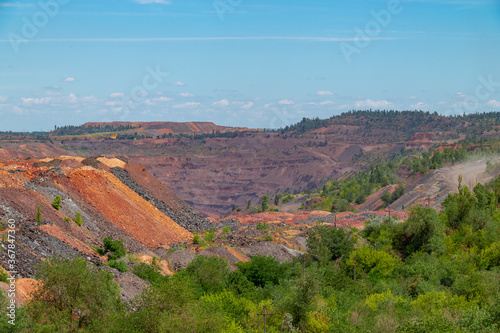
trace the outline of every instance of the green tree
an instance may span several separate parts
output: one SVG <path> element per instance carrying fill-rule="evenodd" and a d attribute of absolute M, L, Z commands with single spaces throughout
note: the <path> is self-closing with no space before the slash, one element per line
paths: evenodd
<path fill-rule="evenodd" d="M 264 195 L 262 199 L 262 211 L 265 212 L 269 209 L 269 199 L 270 199 L 268 195 Z"/>
<path fill-rule="evenodd" d="M 443 212 L 447 218 L 447 222 L 449 227 L 455 229 L 459 229 L 475 206 L 477 202 L 477 198 L 473 195 L 471 193 L 467 186 L 462 185 L 462 175 L 459 175 L 458 193 L 449 194 L 447 198 L 443 201 L 442 206 L 444 207 Z"/>
<path fill-rule="evenodd" d="M 330 226 L 321 225 L 310 230 L 308 234 L 307 245 L 309 251 L 315 259 L 322 261 L 335 260 L 350 253 L 354 248 L 354 242 L 350 233 L 345 232 L 343 228 L 329 227 Z"/>
<path fill-rule="evenodd" d="M 52 206 L 57 210 L 61 209 L 60 208 L 60 206 L 62 202 L 62 198 L 58 195 L 56 195 L 53 201 Z"/>
<path fill-rule="evenodd" d="M 125 256 L 126 252 L 123 240 L 114 240 L 110 237 L 103 238 L 104 248 L 99 254 L 104 255 L 108 253 L 108 259 L 111 260 L 116 260 L 124 256 Z"/>
<path fill-rule="evenodd" d="M 36 221 L 37 225 L 41 226 L 42 222 L 42 216 L 41 209 L 40 205 L 37 205 L 35 221 Z"/>
<path fill-rule="evenodd" d="M 222 291 L 227 285 L 227 280 L 230 272 L 226 260 L 217 256 L 206 256 L 200 255 L 195 258 L 188 266 L 186 269 L 187 276 L 191 279 L 191 281 L 200 287 L 203 292 L 215 292 Z"/>
<path fill-rule="evenodd" d="M 268 285 L 279 284 L 280 279 L 284 279 L 287 275 L 286 267 L 273 257 L 271 256 L 254 255 L 250 261 L 237 263 L 236 265 L 245 277 L 256 286 L 261 287 Z"/>
<path fill-rule="evenodd" d="M 114 280 L 113 274 L 94 267 L 89 267 L 86 261 L 80 258 L 70 259 L 54 258 L 47 261 L 41 262 L 38 270 L 37 277 L 41 282 L 26 307 L 30 319 L 32 330 L 39 332 L 55 331 L 60 332 L 74 332 L 82 330 L 88 332 L 110 332 L 117 317 L 122 313 L 123 307 L 120 297 L 120 288 Z"/>
<path fill-rule="evenodd" d="M 393 234 L 392 243 L 395 249 L 407 256 L 414 252 L 421 250 L 429 243 L 432 237 L 443 230 L 438 214 L 433 208 L 428 207 L 414 206 L 409 211 L 409 218 L 403 223 L 395 226 L 395 230 Z"/>

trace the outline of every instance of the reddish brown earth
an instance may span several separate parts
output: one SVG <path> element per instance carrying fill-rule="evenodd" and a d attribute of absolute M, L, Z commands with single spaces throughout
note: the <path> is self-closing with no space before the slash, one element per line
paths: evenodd
<path fill-rule="evenodd" d="M 92 249 L 96 246 L 102 247 L 102 238 L 123 239 L 128 252 L 140 252 L 152 255 L 151 251 L 160 248 L 168 249 L 171 245 L 191 241 L 192 234 L 173 220 L 183 216 L 182 224 L 198 221 L 197 227 L 211 222 L 204 220 L 181 200 L 140 166 L 116 159 L 87 159 L 75 157 L 62 156 L 57 158 L 3 160 L 0 164 L 0 218 L 4 221 L 12 219 L 15 224 L 21 275 L 25 277 L 31 276 L 36 262 L 57 255 L 65 257 L 76 255 L 96 263 L 102 262 L 103 258 Z M 125 175 L 128 169 L 136 184 L 124 183 L 110 172 L 120 174 L 118 170 Z M 57 210 L 51 205 L 56 194 L 62 197 L 61 209 Z M 80 227 L 73 221 L 76 211 L 81 211 L 83 222 Z M 4 250 L 0 257 L 0 265 L 5 266 L 9 257 Z M 37 206 L 41 211 L 41 221 L 40 225 L 35 221 Z M 2 229 L 7 228 L 4 222 Z M 8 231 L 3 229 L 2 235 Z"/>

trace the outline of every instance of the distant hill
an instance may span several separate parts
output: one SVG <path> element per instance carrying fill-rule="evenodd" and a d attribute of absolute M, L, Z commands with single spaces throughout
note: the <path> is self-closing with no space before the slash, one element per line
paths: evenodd
<path fill-rule="evenodd" d="M 65 126 L 57 128 L 49 134 L 52 136 L 79 135 L 101 133 L 116 132 L 123 133 L 119 135 L 131 134 L 131 133 L 155 137 L 166 135 L 183 135 L 204 134 L 227 133 L 245 131 L 250 131 L 245 127 L 235 127 L 221 126 L 217 125 L 212 122 L 88 122 L 81 126 Z M 131 136 L 127 136 L 123 138 L 128 138 Z"/>

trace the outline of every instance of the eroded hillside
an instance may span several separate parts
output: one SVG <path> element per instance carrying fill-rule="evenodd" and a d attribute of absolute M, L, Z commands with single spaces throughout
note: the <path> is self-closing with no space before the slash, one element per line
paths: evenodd
<path fill-rule="evenodd" d="M 67 257 L 74 255 L 83 257 L 89 261 L 98 262 L 105 260 L 94 251 L 94 247 L 101 247 L 103 238 L 123 239 L 128 251 L 149 253 L 160 248 L 167 249 L 173 244 L 183 243 L 192 239 L 191 229 L 208 229 L 212 224 L 159 182 L 141 166 L 120 159 L 88 158 L 61 156 L 60 157 L 40 159 L 28 158 L 0 161 L 0 217 L 3 221 L 2 232 L 6 236 L 6 220 L 15 221 L 18 265 L 22 276 L 32 276 L 34 265 L 41 260 L 56 255 Z M 8 260 L 7 252 L 3 250 L 0 260 L 0 264 L 5 268 Z M 57 196 L 61 197 L 60 209 L 56 209 L 52 204 Z M 76 212 L 81 212 L 81 225 L 75 222 Z M 41 208 L 37 217 L 37 207 Z"/>

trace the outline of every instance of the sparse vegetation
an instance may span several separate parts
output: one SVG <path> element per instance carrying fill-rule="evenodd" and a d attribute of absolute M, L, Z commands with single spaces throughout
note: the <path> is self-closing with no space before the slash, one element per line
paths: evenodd
<path fill-rule="evenodd" d="M 256 229 L 259 230 L 268 230 L 270 228 L 267 222 L 260 222 L 256 225 Z"/>

